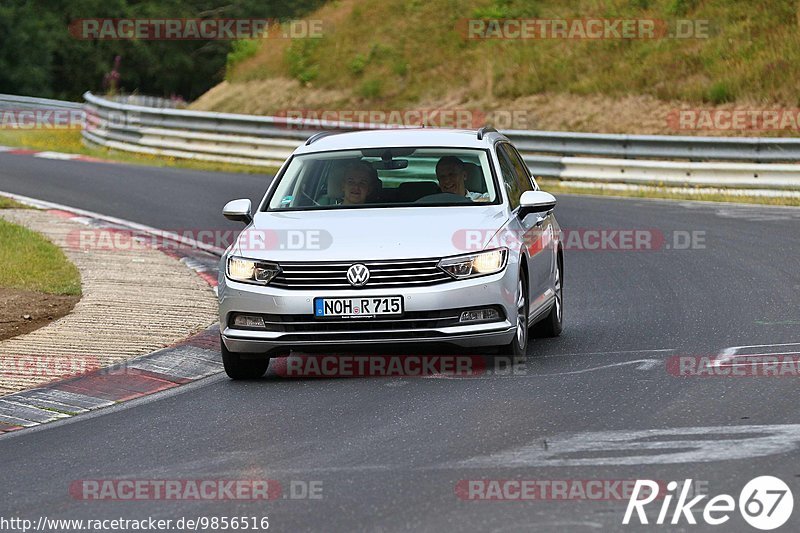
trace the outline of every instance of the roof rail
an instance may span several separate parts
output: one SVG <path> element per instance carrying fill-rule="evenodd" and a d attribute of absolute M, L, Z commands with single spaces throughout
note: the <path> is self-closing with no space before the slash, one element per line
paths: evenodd
<path fill-rule="evenodd" d="M 483 126 L 478 130 L 477 134 L 477 138 L 478 140 L 482 140 L 484 135 L 491 132 L 497 132 L 497 131 L 494 127 L 488 126 Z"/>
<path fill-rule="evenodd" d="M 305 143 L 305 145 L 309 145 L 318 140 L 329 135 L 340 133 L 340 131 L 326 130 L 327 131 L 322 131 L 314 134 L 310 137 L 309 137 Z"/>

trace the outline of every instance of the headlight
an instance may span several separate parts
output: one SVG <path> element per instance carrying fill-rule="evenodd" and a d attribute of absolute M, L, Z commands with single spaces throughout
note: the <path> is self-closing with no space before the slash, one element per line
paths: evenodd
<path fill-rule="evenodd" d="M 230 256 L 227 261 L 227 277 L 235 281 L 257 284 L 266 285 L 277 275 L 281 272 L 279 264 Z"/>
<path fill-rule="evenodd" d="M 455 279 L 462 279 L 495 273 L 504 269 L 506 265 L 508 252 L 507 248 L 500 248 L 490 251 L 442 259 L 438 264 L 440 268 Z"/>

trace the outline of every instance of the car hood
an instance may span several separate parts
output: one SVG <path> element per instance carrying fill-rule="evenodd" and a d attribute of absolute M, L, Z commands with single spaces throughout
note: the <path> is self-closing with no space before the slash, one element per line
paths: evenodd
<path fill-rule="evenodd" d="M 508 217 L 503 205 L 488 206 L 361 209 L 341 209 L 282 212 L 260 212 L 255 214 L 253 224 L 241 233 L 233 249 L 234 254 L 252 258 L 278 261 L 319 261 L 396 259 L 440 257 L 475 251 L 483 247 L 475 237 L 479 235 L 486 240 L 504 225 Z"/>

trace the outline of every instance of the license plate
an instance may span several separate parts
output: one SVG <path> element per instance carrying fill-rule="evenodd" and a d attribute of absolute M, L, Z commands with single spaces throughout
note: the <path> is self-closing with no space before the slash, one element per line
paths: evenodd
<path fill-rule="evenodd" d="M 403 300 L 401 296 L 392 296 L 388 297 L 333 298 L 314 298 L 314 315 L 318 318 L 373 318 L 379 316 L 398 316 L 403 314 Z"/>

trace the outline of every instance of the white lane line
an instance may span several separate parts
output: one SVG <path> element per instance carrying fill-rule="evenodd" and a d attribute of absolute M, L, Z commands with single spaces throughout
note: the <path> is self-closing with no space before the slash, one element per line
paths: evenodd
<path fill-rule="evenodd" d="M 25 205 L 42 209 L 54 209 L 66 211 L 79 215 L 93 218 L 122 226 L 139 231 L 155 237 L 167 239 L 220 256 L 224 253 L 224 249 L 201 242 L 172 232 L 161 230 L 156 228 L 120 218 L 104 215 L 97 213 L 52 202 L 40 200 L 22 195 L 0 191 L 0 196 L 5 196 Z"/>
<path fill-rule="evenodd" d="M 478 379 L 532 379 L 545 378 L 557 376 L 576 375 L 617 367 L 636 364 L 635 370 L 646 371 L 651 370 L 663 364 L 663 360 L 655 359 L 639 359 L 587 368 L 573 371 L 537 374 L 529 373 L 524 363 L 513 365 L 507 369 L 487 368 L 485 373 L 481 374 L 468 375 L 434 374 L 422 376 L 425 379 L 473 380 Z"/>
<path fill-rule="evenodd" d="M 73 154 L 45 151 L 33 154 L 34 157 L 46 159 L 63 160 L 73 160 L 82 157 L 78 154 Z"/>
<path fill-rule="evenodd" d="M 542 376 L 555 376 L 580 374 L 610 368 L 634 364 L 639 363 L 635 368 L 637 370 L 651 370 L 664 361 L 656 359 L 637 359 L 639 360 L 634 360 L 611 364 L 574 371 L 553 373 L 549 374 L 542 374 Z"/>
<path fill-rule="evenodd" d="M 796 342 L 790 343 L 765 344 L 755 345 L 749 345 L 734 347 L 725 350 L 732 350 L 737 351 L 743 348 L 765 348 L 791 346 L 800 346 L 800 343 Z"/>
<path fill-rule="evenodd" d="M 720 367 L 735 358 L 752 357 L 767 355 L 794 355 L 800 353 L 796 351 L 784 352 L 778 352 L 772 351 L 762 352 L 757 349 L 764 348 L 800 347 L 800 343 L 787 343 L 765 344 L 737 346 L 725 348 L 712 362 L 712 366 Z M 748 349 L 748 351 L 753 353 L 740 353 L 739 350 Z"/>
<path fill-rule="evenodd" d="M 741 358 L 775 356 L 798 355 L 800 351 L 790 351 L 786 352 L 772 351 L 768 353 L 738 353 L 730 356 L 725 362 Z"/>
<path fill-rule="evenodd" d="M 796 424 L 774 425 L 725 426 L 638 430 L 619 430 L 565 434 L 539 439 L 535 443 L 508 449 L 491 454 L 475 456 L 464 460 L 447 462 L 435 468 L 512 468 L 529 467 L 622 466 L 708 462 L 738 460 L 794 452 L 800 443 L 800 425 Z"/>
<path fill-rule="evenodd" d="M 285 475 L 305 473 L 362 473 L 400 471 L 431 471 L 497 468 L 612 466 L 628 466 L 703 463 L 746 459 L 793 452 L 800 442 L 800 425 L 750 425 L 737 426 L 688 427 L 667 429 L 625 430 L 548 435 L 531 444 L 485 455 L 477 455 L 464 460 L 447 461 L 424 466 L 385 462 L 378 464 L 361 463 L 341 466 L 315 465 L 311 460 L 300 466 L 270 466 L 270 472 Z M 118 409 L 125 409 L 137 404 L 139 399 L 110 408 L 55 422 L 26 431 L 26 433 L 100 415 Z M 176 388 L 152 396 L 164 397 L 185 392 L 188 387 L 197 386 L 196 383 Z M 207 384 L 227 379 L 219 375 Z M 16 431 L 0 436 L 0 438 L 12 438 Z"/>
<path fill-rule="evenodd" d="M 671 352 L 675 351 L 675 349 L 644 349 L 642 350 L 611 351 L 581 353 L 574 353 L 556 354 L 537 356 L 537 358 L 549 358 L 556 357 L 577 356 L 600 355 L 605 355 L 628 354 L 648 353 Z"/>
<path fill-rule="evenodd" d="M 753 357 L 767 355 L 787 355 L 800 354 L 800 351 L 789 351 L 783 352 L 775 351 L 771 351 L 767 353 L 738 353 L 734 355 L 737 357 Z"/>
<path fill-rule="evenodd" d="M 543 378 L 556 376 L 577 375 L 611 368 L 636 364 L 635 370 L 645 371 L 653 369 L 664 363 L 658 359 L 638 359 L 636 360 L 627 361 L 572 371 L 541 374 L 523 375 L 508 375 L 498 377 L 519 378 Z"/>

